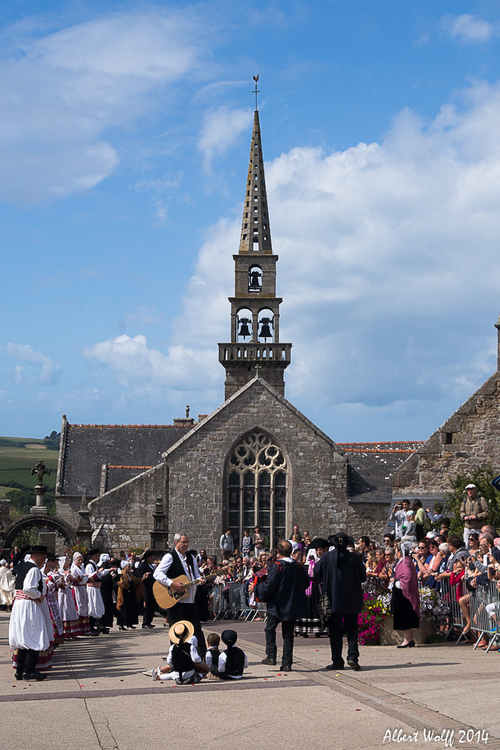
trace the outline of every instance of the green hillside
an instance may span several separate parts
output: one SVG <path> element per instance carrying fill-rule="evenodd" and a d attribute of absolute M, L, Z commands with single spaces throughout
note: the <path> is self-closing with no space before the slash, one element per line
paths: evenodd
<path fill-rule="evenodd" d="M 58 450 L 49 449 L 43 439 L 22 438 L 0 437 L 0 498 L 9 497 L 15 509 L 19 512 L 25 512 L 34 504 L 35 498 L 33 489 L 37 482 L 37 476 L 31 476 L 31 470 L 36 464 L 39 459 L 43 460 L 47 468 L 51 470 L 51 475 L 43 477 L 48 489 L 46 496 L 48 508 L 53 507 L 58 455 Z M 55 441 L 51 441 L 52 446 Z"/>

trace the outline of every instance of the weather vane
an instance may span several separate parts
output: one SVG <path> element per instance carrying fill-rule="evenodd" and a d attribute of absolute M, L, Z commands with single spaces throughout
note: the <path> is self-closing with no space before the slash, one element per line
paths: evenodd
<path fill-rule="evenodd" d="M 255 96 L 255 111 L 259 110 L 258 109 L 258 93 L 260 93 L 257 87 L 258 79 L 259 81 L 259 76 L 256 71 L 256 73 L 253 77 L 255 84 L 254 92 Z"/>

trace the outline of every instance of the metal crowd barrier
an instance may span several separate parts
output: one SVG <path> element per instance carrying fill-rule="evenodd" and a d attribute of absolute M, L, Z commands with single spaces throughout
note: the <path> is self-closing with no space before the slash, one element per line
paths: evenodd
<path fill-rule="evenodd" d="M 490 581 L 487 586 L 479 586 L 471 592 L 470 601 L 471 629 L 479 634 L 474 647 L 475 650 L 485 635 L 490 636 L 486 652 L 488 652 L 493 644 L 499 638 L 498 618 L 500 611 L 500 593 L 496 586 L 496 582 Z M 491 604 L 494 604 L 495 620 L 491 618 L 485 607 Z"/>
<path fill-rule="evenodd" d="M 474 647 L 475 650 L 485 635 L 489 635 L 489 642 L 486 651 L 488 652 L 496 640 L 500 639 L 499 621 L 500 615 L 500 594 L 495 581 L 491 581 L 485 586 L 479 586 L 471 591 L 464 587 L 464 594 L 470 594 L 470 631 L 478 635 Z M 445 640 L 454 628 L 459 631 L 457 644 L 465 637 L 464 633 L 465 623 L 456 595 L 456 586 L 451 586 L 448 579 L 442 579 L 441 584 L 441 596 L 443 600 L 450 608 L 449 625 Z M 495 620 L 491 617 L 487 610 L 488 605 L 495 605 L 489 609 L 494 610 Z"/>
<path fill-rule="evenodd" d="M 266 620 L 266 605 L 263 603 L 250 604 L 248 595 L 247 584 L 238 582 L 226 582 L 213 585 L 211 590 L 212 604 L 212 610 L 215 620 L 222 619 L 242 620 L 249 621 L 261 616 Z"/>
<path fill-rule="evenodd" d="M 449 579 L 444 579 L 440 581 L 440 594 L 444 603 L 448 605 L 450 612 L 448 618 L 448 629 L 445 638 L 446 641 L 448 637 L 453 629 L 459 629 L 459 635 L 456 643 L 458 644 L 464 636 L 463 632 L 465 625 L 462 612 L 456 597 L 456 585 L 450 585 Z"/>

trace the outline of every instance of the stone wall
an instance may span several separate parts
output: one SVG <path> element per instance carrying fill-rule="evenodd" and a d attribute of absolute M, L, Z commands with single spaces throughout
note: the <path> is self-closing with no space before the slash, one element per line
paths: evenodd
<path fill-rule="evenodd" d="M 459 473 L 467 473 L 491 463 L 493 470 L 500 472 L 500 373 L 497 372 L 472 396 L 408 459 L 395 471 L 392 480 L 394 497 L 417 497 L 432 500 L 442 497 L 445 492 L 450 489 L 449 479 Z"/>
<path fill-rule="evenodd" d="M 76 529 L 78 527 L 80 519 L 78 512 L 81 506 L 81 496 L 67 496 L 57 497 L 56 495 L 56 515 L 68 523 L 71 527 Z"/>
<path fill-rule="evenodd" d="M 157 498 L 167 499 L 167 468 L 163 463 L 89 502 L 90 520 L 94 533 L 93 542 L 109 552 L 117 553 L 122 549 L 138 546 L 145 548 L 150 545 L 150 533 L 153 529 L 153 514 Z"/>
<path fill-rule="evenodd" d="M 360 535 L 366 535 L 377 542 L 381 542 L 385 531 L 391 506 L 391 502 L 363 503 L 358 502 L 354 503 L 349 503 L 347 518 L 347 533 L 354 537 L 356 544 Z"/>

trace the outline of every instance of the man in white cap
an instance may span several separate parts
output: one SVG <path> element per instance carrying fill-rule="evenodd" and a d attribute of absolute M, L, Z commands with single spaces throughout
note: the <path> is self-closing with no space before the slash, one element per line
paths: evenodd
<path fill-rule="evenodd" d="M 460 509 L 460 517 L 464 523 L 464 532 L 463 537 L 466 548 L 468 545 L 468 539 L 470 534 L 474 531 L 479 532 L 482 526 L 484 525 L 489 514 L 489 507 L 485 498 L 478 495 L 476 485 L 470 482 L 465 488 L 467 496 L 463 499 Z"/>

